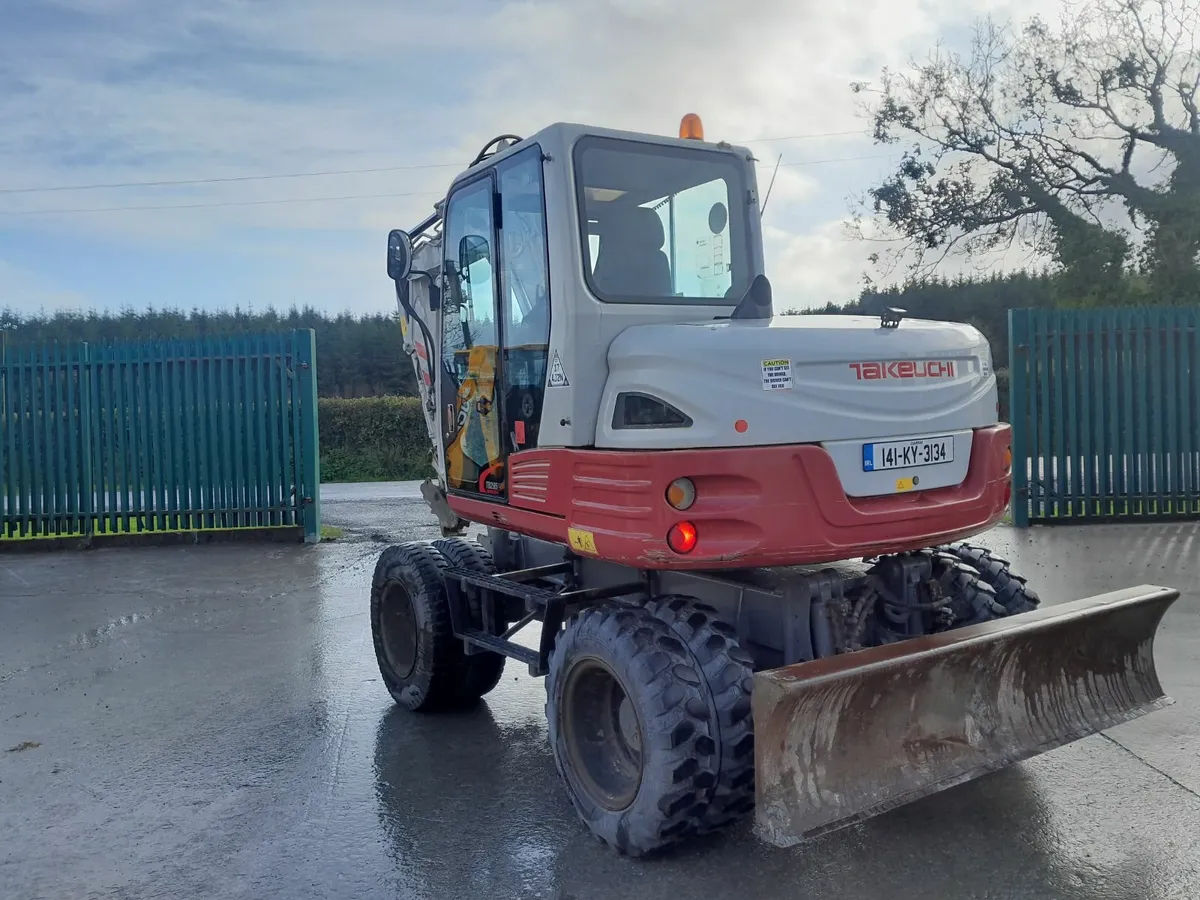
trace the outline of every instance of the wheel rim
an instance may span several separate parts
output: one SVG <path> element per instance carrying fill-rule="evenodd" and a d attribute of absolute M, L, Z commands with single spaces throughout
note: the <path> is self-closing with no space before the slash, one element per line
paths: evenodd
<path fill-rule="evenodd" d="M 608 810 L 619 811 L 632 804 L 640 786 L 642 775 L 642 751 L 641 728 L 636 711 L 621 682 L 607 665 L 594 657 L 578 660 L 564 680 L 562 717 L 564 744 L 573 770 L 582 781 L 582 786 L 595 801 Z"/>
<path fill-rule="evenodd" d="M 400 584 L 393 582 L 386 587 L 382 598 L 380 624 L 382 643 L 388 663 L 398 677 L 407 679 L 415 667 L 417 652 L 417 626 L 415 613 L 408 591 Z"/>

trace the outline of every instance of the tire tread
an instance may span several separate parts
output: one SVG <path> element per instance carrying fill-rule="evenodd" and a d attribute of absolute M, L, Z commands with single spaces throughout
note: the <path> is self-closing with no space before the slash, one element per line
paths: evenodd
<path fill-rule="evenodd" d="M 451 537 L 434 540 L 432 545 L 437 548 L 450 566 L 469 570 L 481 575 L 497 575 L 497 568 L 489 551 L 474 540 L 462 537 Z M 507 660 L 504 655 L 490 651 L 464 656 L 466 672 L 466 694 L 483 697 L 497 686 L 503 674 Z"/>
<path fill-rule="evenodd" d="M 943 552 L 950 553 L 976 571 L 983 582 L 991 586 L 997 599 L 1009 615 L 1016 615 L 1037 609 L 1041 602 L 1039 595 L 1028 586 L 1025 579 L 1011 571 L 1009 561 L 985 548 L 964 542 L 960 542 L 939 548 Z"/>
<path fill-rule="evenodd" d="M 698 833 L 710 833 L 728 827 L 753 810 L 755 799 L 753 726 L 751 712 L 753 660 L 738 642 L 735 629 L 720 618 L 716 609 L 688 596 L 669 595 L 653 599 L 645 608 L 670 627 L 688 647 L 695 665 L 706 680 L 710 711 L 716 722 L 715 748 L 719 766 L 709 804 L 697 827 Z"/>
<path fill-rule="evenodd" d="M 642 856 L 664 850 L 698 833 L 717 777 L 718 762 L 715 757 L 714 726 L 702 695 L 702 679 L 684 642 L 663 622 L 644 609 L 603 606 L 584 609 L 570 618 L 554 644 L 546 684 L 546 713 L 554 761 L 576 810 L 595 835 L 624 855 Z M 574 784 L 561 729 L 561 717 L 557 704 L 569 665 L 577 652 L 609 657 L 604 660 L 626 683 L 627 692 L 643 714 L 642 747 L 646 761 L 637 799 L 624 811 L 612 812 L 592 803 Z"/>

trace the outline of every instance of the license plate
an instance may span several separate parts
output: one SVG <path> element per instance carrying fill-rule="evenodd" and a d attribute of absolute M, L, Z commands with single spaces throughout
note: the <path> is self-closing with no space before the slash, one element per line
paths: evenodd
<path fill-rule="evenodd" d="M 954 443 L 952 435 L 928 438 L 889 442 L 863 444 L 863 471 L 879 471 L 927 466 L 953 462 Z"/>

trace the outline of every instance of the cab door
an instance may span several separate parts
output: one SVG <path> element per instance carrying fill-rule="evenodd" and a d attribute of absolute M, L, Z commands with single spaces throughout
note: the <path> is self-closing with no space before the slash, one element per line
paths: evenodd
<path fill-rule="evenodd" d="M 497 283 L 498 260 L 495 215 L 495 181 L 490 171 L 458 187 L 447 201 L 443 245 L 443 271 L 446 283 L 441 307 L 442 361 L 439 371 L 444 457 L 448 488 L 451 492 L 502 501 L 507 495 L 504 465 L 505 452 L 499 392 L 501 339 Z"/>
<path fill-rule="evenodd" d="M 514 453 L 537 448 L 548 372 L 549 339 L 551 319 L 542 148 L 535 143 L 496 164 L 499 194 L 500 294 L 502 355 L 500 377 L 506 451 Z"/>

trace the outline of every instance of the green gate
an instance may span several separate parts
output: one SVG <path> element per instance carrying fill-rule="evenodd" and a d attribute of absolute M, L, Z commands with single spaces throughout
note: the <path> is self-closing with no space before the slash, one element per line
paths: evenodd
<path fill-rule="evenodd" d="M 1009 315 L 1010 343 L 1010 418 L 1013 428 L 1013 520 L 1021 528 L 1031 523 L 1153 520 L 1200 517 L 1200 347 L 1197 336 L 1200 307 L 1079 310 L 1010 310 Z"/>
<path fill-rule="evenodd" d="M 314 331 L 300 330 L 278 334 L 118 343 L 0 347 L 0 547 L 4 542 L 139 534 L 287 530 L 311 542 L 320 538 L 319 479 Z"/>

